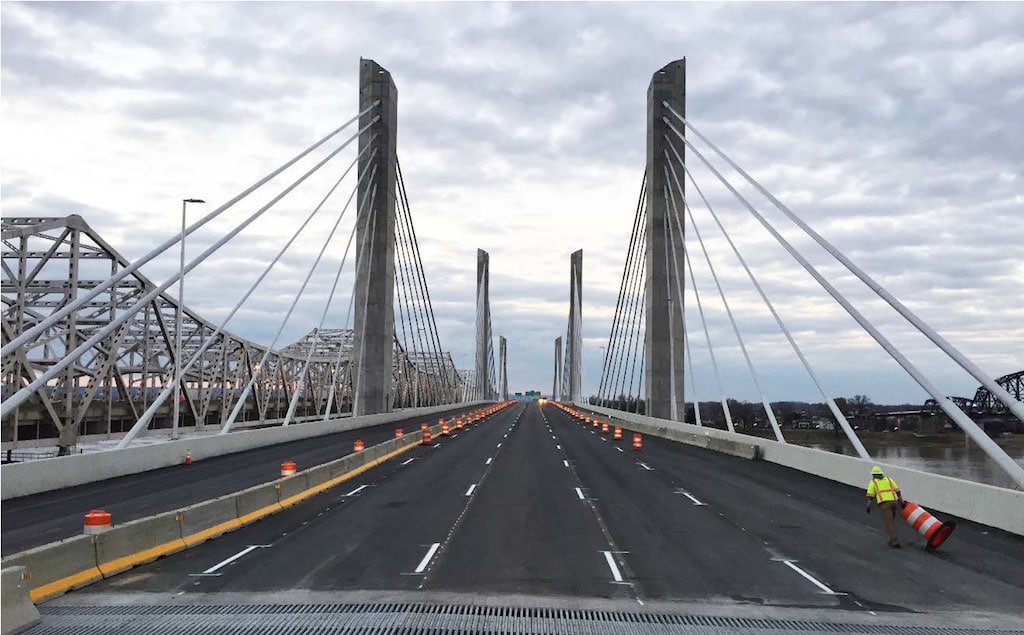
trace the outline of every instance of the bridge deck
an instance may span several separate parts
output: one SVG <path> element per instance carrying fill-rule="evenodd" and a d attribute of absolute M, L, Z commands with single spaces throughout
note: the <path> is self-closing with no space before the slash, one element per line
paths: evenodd
<path fill-rule="evenodd" d="M 395 428 L 402 427 L 407 433 L 418 431 L 420 421 L 435 423 L 437 418 L 460 410 L 453 410 L 422 417 L 409 419 L 210 458 L 187 465 L 174 466 L 59 490 L 6 500 L 2 506 L 2 556 L 82 533 L 83 514 L 96 507 L 111 513 L 116 524 L 180 508 L 273 480 L 279 476 L 281 462 L 289 459 L 295 461 L 300 469 L 306 469 L 351 454 L 354 440 L 361 439 L 369 446 L 393 438 Z M 97 460 L 103 460 L 104 455 L 97 454 Z"/>
<path fill-rule="evenodd" d="M 514 598 L 574 598 L 571 603 L 601 602 L 645 612 L 666 604 L 740 609 L 761 616 L 813 610 L 820 620 L 850 618 L 878 626 L 928 615 L 933 625 L 958 625 L 967 615 L 983 615 L 984 624 L 1024 628 L 1019 609 L 1024 605 L 1024 540 L 965 521 L 938 553 L 928 553 L 906 525 L 900 527 L 904 549 L 887 549 L 878 514 L 864 515 L 862 491 L 768 463 L 748 461 L 648 437 L 640 454 L 578 425 L 556 408 L 525 405 L 510 408 L 483 424 L 366 472 L 344 486 L 307 500 L 254 525 L 69 594 L 44 606 L 44 628 L 93 623 L 101 614 L 110 633 L 120 624 L 137 628 L 177 611 L 171 605 L 297 602 L 362 593 L 363 601 L 376 601 L 398 592 L 405 598 L 488 596 Z"/>

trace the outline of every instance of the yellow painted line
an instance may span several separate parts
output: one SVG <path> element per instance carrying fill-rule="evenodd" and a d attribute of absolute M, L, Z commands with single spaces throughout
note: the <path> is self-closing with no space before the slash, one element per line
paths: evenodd
<path fill-rule="evenodd" d="M 115 574 L 138 564 L 181 551 L 201 542 L 207 537 L 228 532 L 273 513 L 352 478 L 419 445 L 414 442 L 309 489 L 287 498 L 280 502 L 269 505 L 239 517 L 175 540 L 119 558 L 109 561 L 32 589 L 29 594 L 33 602 L 41 602 L 57 596 L 75 587 L 92 583 L 106 576 Z"/>
<path fill-rule="evenodd" d="M 229 532 L 242 526 L 240 522 L 236 517 L 229 520 L 191 534 L 182 539 L 186 547 L 191 547 L 213 536 Z"/>
<path fill-rule="evenodd" d="M 187 548 L 182 539 L 178 538 L 162 544 L 146 549 L 106 562 L 98 563 L 98 568 L 104 576 L 112 575 L 141 563 L 151 561 L 161 556 L 179 552 Z"/>
<path fill-rule="evenodd" d="M 97 567 L 93 567 L 40 586 L 35 588 L 30 591 L 30 597 L 33 602 L 39 602 L 61 594 L 67 590 L 76 586 L 83 585 L 102 579 L 103 575 Z"/>

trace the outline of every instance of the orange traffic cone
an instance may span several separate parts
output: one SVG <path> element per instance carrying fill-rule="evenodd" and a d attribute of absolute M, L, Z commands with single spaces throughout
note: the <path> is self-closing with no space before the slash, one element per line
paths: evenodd
<path fill-rule="evenodd" d="M 642 437 L 640 432 L 634 432 L 633 437 L 633 441 L 632 448 L 634 451 L 638 451 L 642 449 Z"/>
<path fill-rule="evenodd" d="M 902 518 L 908 523 L 926 539 L 926 550 L 930 551 L 937 548 L 946 540 L 956 527 L 956 523 L 952 521 L 944 522 L 940 521 L 922 507 L 915 503 L 906 501 L 901 513 Z"/>
<path fill-rule="evenodd" d="M 192 459 L 190 451 L 190 449 L 186 449 L 186 454 L 184 458 L 184 463 L 185 465 L 189 465 L 192 463 Z"/>

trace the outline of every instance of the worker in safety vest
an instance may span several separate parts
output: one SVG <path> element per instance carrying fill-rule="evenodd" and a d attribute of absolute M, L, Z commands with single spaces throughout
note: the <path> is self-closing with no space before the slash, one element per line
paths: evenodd
<path fill-rule="evenodd" d="M 876 503 L 881 511 L 884 527 L 889 539 L 887 544 L 892 548 L 901 548 L 897 532 L 895 519 L 904 503 L 900 489 L 894 480 L 884 475 L 880 467 L 876 466 L 871 469 L 871 480 L 867 488 L 866 512 L 870 514 L 872 502 Z"/>

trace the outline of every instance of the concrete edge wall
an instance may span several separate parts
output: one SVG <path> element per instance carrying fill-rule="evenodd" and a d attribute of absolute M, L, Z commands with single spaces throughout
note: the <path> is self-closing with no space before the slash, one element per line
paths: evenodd
<path fill-rule="evenodd" d="M 415 417 L 425 417 L 450 410 L 469 408 L 490 402 L 477 401 L 458 404 L 399 410 L 394 412 L 267 428 L 206 437 L 188 439 L 111 451 L 75 455 L 4 465 L 0 469 L 0 500 L 4 500 L 103 480 L 180 464 L 189 449 L 195 461 L 277 444 L 369 427 Z"/>
<path fill-rule="evenodd" d="M 2 626 L 0 632 L 4 635 L 13 635 L 29 629 L 40 621 L 40 614 L 30 599 L 25 567 L 18 566 L 3 569 L 0 573 L 0 605 L 2 609 Z"/>
<path fill-rule="evenodd" d="M 921 471 L 890 464 L 882 463 L 752 436 L 619 411 L 577 402 L 575 407 L 640 427 L 646 427 L 649 434 L 719 451 L 712 439 L 758 446 L 760 459 L 859 488 L 867 488 L 870 467 L 877 464 L 898 482 L 906 499 L 916 502 L 933 512 L 949 514 L 1024 536 L 1024 492 Z"/>
<path fill-rule="evenodd" d="M 294 475 L 172 511 L 114 525 L 108 532 L 93 536 L 76 536 L 4 557 L 0 563 L 4 573 L 4 587 L 14 568 L 19 568 L 18 577 L 25 581 L 32 602 L 42 602 L 164 556 L 175 553 L 266 517 L 351 479 L 369 469 L 396 457 L 421 443 L 422 434 L 417 430 L 330 462 L 299 471 Z M 430 427 L 435 442 L 441 434 L 441 425 Z M 8 596 L 4 595 L 3 615 L 6 623 Z M 334 475 L 323 481 L 324 471 Z M 17 595 L 11 594 L 12 607 Z"/>

